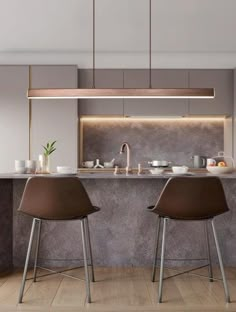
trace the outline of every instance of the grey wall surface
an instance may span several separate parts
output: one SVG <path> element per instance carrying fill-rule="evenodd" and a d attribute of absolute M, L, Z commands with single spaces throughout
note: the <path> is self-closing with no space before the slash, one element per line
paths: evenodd
<path fill-rule="evenodd" d="M 126 155 L 119 155 L 120 145 L 126 140 L 131 146 L 131 165 L 136 168 L 139 162 L 145 167 L 148 166 L 147 162 L 154 159 L 171 161 L 175 164 L 193 166 L 191 158 L 192 155 L 201 155 L 210 157 L 217 155 L 218 151 L 222 151 L 224 147 L 223 139 L 224 135 L 224 126 L 223 121 L 217 121 L 207 120 L 203 121 L 195 120 L 164 120 L 150 121 L 112 120 L 108 121 L 94 120 L 83 120 L 83 160 L 94 160 L 98 157 L 102 161 L 108 161 L 115 157 L 117 165 L 124 167 L 126 163 Z"/>

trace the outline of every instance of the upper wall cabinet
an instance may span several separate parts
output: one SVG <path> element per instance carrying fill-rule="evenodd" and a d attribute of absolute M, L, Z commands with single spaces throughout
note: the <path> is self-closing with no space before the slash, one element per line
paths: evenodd
<path fill-rule="evenodd" d="M 1 153 L 0 172 L 14 172 L 14 159 L 28 159 L 29 155 L 29 107 L 28 100 L 26 96 L 29 81 L 28 76 L 28 66 L 8 66 L 4 65 L 0 67 L 0 139 Z"/>
<path fill-rule="evenodd" d="M 191 88 L 198 88 L 211 87 L 215 88 L 215 99 L 191 99 L 189 102 L 189 115 L 231 115 L 233 107 L 233 70 L 213 70 L 215 69 L 207 70 L 190 70 L 189 75 Z"/>
<path fill-rule="evenodd" d="M 48 141 L 57 140 L 56 148 L 57 147 L 56 152 L 52 154 L 52 170 L 55 170 L 57 165 L 66 165 L 74 167 L 77 167 L 77 148 L 78 114 L 77 110 L 78 105 L 77 100 L 67 99 L 54 100 L 50 99 L 46 99 L 42 100 L 32 100 L 32 124 L 31 128 L 32 134 L 32 156 L 34 159 L 38 157 L 38 155 L 43 153 L 42 145 L 43 145 Z M 32 66 L 31 84 L 33 88 L 77 88 L 77 66 L 47 66 L 37 66 Z"/>
<path fill-rule="evenodd" d="M 188 100 L 184 99 L 124 99 L 124 114 L 127 116 L 181 116 L 188 114 Z M 160 70 L 152 69 L 152 88 L 184 88 L 188 87 L 188 70 Z M 135 70 L 124 70 L 124 84 L 125 88 L 149 88 L 149 70 L 133 69 Z"/>
<path fill-rule="evenodd" d="M 114 115 L 123 116 L 123 99 L 86 99 L 84 100 L 79 100 L 79 115 Z M 95 88 L 123 88 L 123 71 L 121 70 L 103 69 L 99 69 L 95 71 Z M 79 80 L 78 85 L 79 83 L 79 88 L 92 88 L 93 84 L 93 74 L 92 70 L 80 69 L 78 74 Z"/>

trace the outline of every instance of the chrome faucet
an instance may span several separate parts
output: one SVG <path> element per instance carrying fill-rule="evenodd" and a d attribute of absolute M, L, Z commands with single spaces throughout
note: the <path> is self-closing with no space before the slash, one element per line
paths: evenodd
<path fill-rule="evenodd" d="M 127 151 L 127 158 L 126 171 L 127 175 L 131 170 L 130 163 L 130 153 L 131 149 L 129 144 L 127 142 L 123 142 L 125 143 L 122 143 L 120 150 L 120 154 L 123 154 L 125 151 L 125 147 Z"/>

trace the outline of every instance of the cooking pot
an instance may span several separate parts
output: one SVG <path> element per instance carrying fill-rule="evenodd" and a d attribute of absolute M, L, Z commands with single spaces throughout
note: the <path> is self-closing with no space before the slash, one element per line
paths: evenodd
<path fill-rule="evenodd" d="M 170 163 L 171 162 L 169 162 L 165 160 L 154 160 L 150 161 L 147 163 L 153 167 L 168 167 Z"/>

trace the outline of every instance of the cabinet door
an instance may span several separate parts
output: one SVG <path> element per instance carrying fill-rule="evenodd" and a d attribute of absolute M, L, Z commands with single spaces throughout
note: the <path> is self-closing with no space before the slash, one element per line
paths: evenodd
<path fill-rule="evenodd" d="M 233 106 L 233 70 L 217 70 L 213 69 L 211 70 L 190 70 L 190 87 L 194 88 L 211 87 L 215 88 L 215 99 L 191 99 L 189 102 L 189 115 L 231 115 Z"/>
<path fill-rule="evenodd" d="M 182 116 L 188 114 L 188 101 L 185 99 L 124 99 L 124 114 L 127 116 L 139 116 L 137 115 L 146 116 Z M 188 70 L 158 70 L 154 69 L 152 72 L 152 88 L 184 88 L 188 87 Z M 124 86 L 127 88 L 149 88 L 149 70 L 133 69 L 135 70 L 124 70 Z"/>
<path fill-rule="evenodd" d="M 57 150 L 52 154 L 51 167 L 54 172 L 57 165 L 63 165 L 77 167 L 77 140 L 78 128 L 77 124 L 78 120 L 77 109 L 77 100 L 56 99 L 54 100 L 48 99 L 50 100 L 32 100 L 32 158 L 37 159 L 39 154 L 43 153 L 42 145 L 49 141 L 57 140 L 56 146 Z M 77 88 L 77 66 L 32 66 L 32 88 Z"/>
<path fill-rule="evenodd" d="M 0 172 L 14 172 L 14 159 L 28 159 L 29 155 L 29 118 L 28 101 L 26 94 L 28 87 L 28 66 L 4 66 L 0 66 L 0 141 L 1 151 Z"/>
<path fill-rule="evenodd" d="M 86 99 L 84 100 L 79 100 L 79 115 L 114 115 L 123 116 L 123 99 Z M 104 69 L 96 70 L 95 80 L 95 84 L 96 88 L 123 88 L 123 71 L 121 70 Z M 92 84 L 93 76 L 92 70 L 80 69 L 79 72 L 79 88 L 92 88 Z"/>

